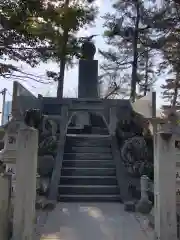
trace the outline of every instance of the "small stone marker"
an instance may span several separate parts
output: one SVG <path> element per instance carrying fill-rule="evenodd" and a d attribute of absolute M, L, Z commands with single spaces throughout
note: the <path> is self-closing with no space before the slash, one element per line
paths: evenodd
<path fill-rule="evenodd" d="M 128 212 L 135 212 L 136 208 L 136 206 L 135 201 L 127 201 L 129 202 L 125 202 L 124 205 L 124 210 Z"/>
<path fill-rule="evenodd" d="M 153 202 L 149 201 L 148 193 L 149 185 L 149 179 L 146 175 L 142 175 L 144 176 L 141 176 L 141 198 L 139 202 L 137 203 L 136 207 L 136 211 L 141 212 L 139 213 L 147 214 L 151 211 L 152 207 L 152 203 Z"/>

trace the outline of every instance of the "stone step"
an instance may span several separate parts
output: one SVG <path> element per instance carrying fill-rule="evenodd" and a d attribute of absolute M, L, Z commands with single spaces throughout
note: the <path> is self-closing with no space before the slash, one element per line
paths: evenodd
<path fill-rule="evenodd" d="M 75 185 L 107 185 L 116 185 L 117 183 L 116 176 L 61 176 L 60 183 L 64 185 L 64 184 Z"/>
<path fill-rule="evenodd" d="M 66 140 L 66 145 L 74 146 L 79 147 L 83 146 L 90 147 L 110 147 L 111 143 L 110 137 L 109 136 L 107 137 L 95 137 L 97 138 L 89 137 L 67 137 Z"/>
<path fill-rule="evenodd" d="M 67 139 L 71 139 L 75 140 L 73 139 L 80 140 L 84 140 L 82 139 L 89 140 L 94 140 L 101 139 L 102 141 L 106 141 L 111 139 L 110 135 L 109 134 L 105 135 L 95 134 L 66 134 Z"/>
<path fill-rule="evenodd" d="M 98 135 L 96 134 L 108 135 L 109 133 L 109 132 L 107 128 L 95 127 L 91 127 L 88 129 L 90 132 L 90 134 L 94 134 Z M 82 134 L 87 130 L 81 127 L 76 127 L 76 126 L 74 127 L 68 127 L 67 132 L 67 134 L 80 134 L 84 135 Z"/>
<path fill-rule="evenodd" d="M 73 146 L 74 147 L 108 147 L 108 148 L 110 147 L 110 143 L 108 142 L 102 142 L 97 140 L 93 141 L 89 141 L 83 140 L 85 141 L 72 141 L 74 142 L 67 141 L 66 144 L 69 145 Z"/>
<path fill-rule="evenodd" d="M 61 185 L 63 184 L 59 185 L 59 194 L 77 194 L 75 195 L 81 194 L 85 195 L 86 194 L 100 194 L 98 195 L 105 194 L 103 195 L 112 194 L 120 194 L 119 189 L 117 185 Z"/>
<path fill-rule="evenodd" d="M 78 128 L 74 127 L 71 127 L 67 129 L 67 134 L 81 134 L 81 135 L 89 133 L 90 135 L 92 132 L 91 128 L 87 129 L 76 127 Z"/>
<path fill-rule="evenodd" d="M 76 146 L 66 145 L 65 148 L 65 153 L 69 152 L 72 153 L 111 153 L 111 149 L 110 146 L 98 147 L 100 146 Z"/>
<path fill-rule="evenodd" d="M 93 194 L 89 195 L 85 194 L 86 195 L 68 194 L 61 194 L 60 196 L 59 194 L 58 200 L 62 202 L 122 202 L 122 200 L 119 194 L 105 195 Z"/>
<path fill-rule="evenodd" d="M 113 161 L 114 160 L 63 160 L 63 167 L 69 167 L 86 168 L 100 168 L 98 167 L 108 168 L 115 167 L 115 165 Z"/>
<path fill-rule="evenodd" d="M 111 160 L 112 158 L 112 154 L 108 153 L 65 153 L 63 159 L 66 160 L 77 160 L 75 159 L 80 160 L 102 160 L 100 159 L 105 160 Z"/>
<path fill-rule="evenodd" d="M 116 169 L 114 168 L 76 168 L 78 167 L 74 168 L 69 168 L 66 167 L 62 168 L 62 170 L 61 175 L 64 176 L 71 176 L 69 175 L 74 176 L 116 176 Z"/>
<path fill-rule="evenodd" d="M 97 134 L 104 135 L 108 135 L 109 133 L 109 132 L 107 128 L 93 127 L 92 128 L 92 134 Z"/>

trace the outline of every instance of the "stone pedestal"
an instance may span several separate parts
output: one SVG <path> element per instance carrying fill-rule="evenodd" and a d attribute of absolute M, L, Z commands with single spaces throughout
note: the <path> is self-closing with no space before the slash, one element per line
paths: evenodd
<path fill-rule="evenodd" d="M 149 179 L 146 175 L 142 175 L 144 176 L 141 176 L 141 198 L 137 205 L 136 206 L 136 211 L 140 212 L 141 213 L 146 214 L 150 212 L 152 207 L 152 203 L 153 202 L 149 201 L 148 195 L 149 183 Z"/>
<path fill-rule="evenodd" d="M 79 69 L 78 94 L 78 98 L 98 98 L 98 61 L 96 60 L 80 60 L 79 63 Z"/>
<path fill-rule="evenodd" d="M 118 119 L 117 118 L 117 111 L 116 106 L 112 106 L 110 109 L 110 123 L 109 127 L 111 135 L 115 135 L 117 124 Z"/>
<path fill-rule="evenodd" d="M 76 125 L 77 127 L 84 128 L 85 125 L 90 125 L 90 117 L 88 112 L 78 112 L 76 115 Z"/>

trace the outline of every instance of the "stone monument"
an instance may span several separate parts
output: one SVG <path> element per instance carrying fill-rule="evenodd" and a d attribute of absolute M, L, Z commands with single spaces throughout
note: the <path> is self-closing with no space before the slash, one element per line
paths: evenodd
<path fill-rule="evenodd" d="M 94 98 L 98 98 L 98 60 L 94 60 L 94 56 L 96 52 L 96 48 L 94 44 L 90 41 L 85 41 L 82 46 L 82 58 L 79 62 L 79 75 L 78 80 L 79 78 L 78 85 L 78 98 L 85 98 L 89 99 Z"/>
<path fill-rule="evenodd" d="M 53 170 L 50 183 L 49 192 L 49 200 L 56 200 L 59 193 L 58 191 L 59 187 L 59 180 L 61 176 L 62 163 L 65 150 L 65 143 L 68 138 L 77 137 L 73 135 L 85 135 L 79 137 L 88 138 L 94 138 L 99 137 L 103 140 L 112 136 L 115 141 L 115 133 L 117 122 L 118 121 L 129 119 L 132 108 L 129 100 L 113 99 L 100 99 L 98 95 L 98 61 L 94 59 L 96 49 L 93 43 L 89 41 L 86 41 L 82 46 L 82 58 L 79 62 L 78 93 L 78 98 L 65 98 L 59 99 L 55 97 L 41 97 L 37 98 L 29 94 L 25 94 L 25 91 L 17 91 L 17 86 L 13 91 L 13 109 L 12 113 L 13 117 L 17 115 L 23 115 L 27 110 L 36 108 L 40 110 L 43 116 L 45 115 L 52 119 L 56 119 L 59 127 L 57 135 L 58 139 L 58 144 L 54 161 Z M 73 131 L 68 133 L 72 119 L 75 115 L 77 120 L 73 121 L 73 126 L 78 133 L 72 134 Z M 105 124 L 102 128 L 100 123 L 97 128 L 93 122 L 97 122 L 96 116 L 100 117 Z M 118 172 L 118 184 L 122 183 L 124 189 L 126 185 L 125 179 L 121 178 L 122 174 Z M 98 131 L 101 126 L 100 130 L 107 130 L 107 133 Z M 126 193 L 124 195 L 122 189 L 120 193 L 124 196 Z M 114 161 L 119 162 L 119 157 Z M 53 128 L 53 132 L 56 132 L 56 128 Z M 80 124 L 80 129 L 76 128 Z M 121 170 L 121 166 L 116 168 Z M 92 120 L 93 115 L 93 121 Z"/>
<path fill-rule="evenodd" d="M 93 42 L 86 40 L 83 44 L 81 50 L 82 58 L 79 62 L 78 91 L 78 98 L 91 99 L 97 99 L 98 97 L 98 61 L 93 59 L 96 52 L 96 48 Z M 85 111 L 81 111 L 76 114 L 76 126 L 83 128 L 90 125 L 90 119 L 89 112 Z"/>

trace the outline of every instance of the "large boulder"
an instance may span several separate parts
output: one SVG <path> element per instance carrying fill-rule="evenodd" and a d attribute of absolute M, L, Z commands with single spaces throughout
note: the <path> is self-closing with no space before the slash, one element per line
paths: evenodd
<path fill-rule="evenodd" d="M 38 173 L 40 176 L 41 177 L 51 177 L 54 165 L 54 159 L 52 155 L 47 155 L 43 156 L 39 156 L 38 159 L 38 164 L 37 169 Z"/>

